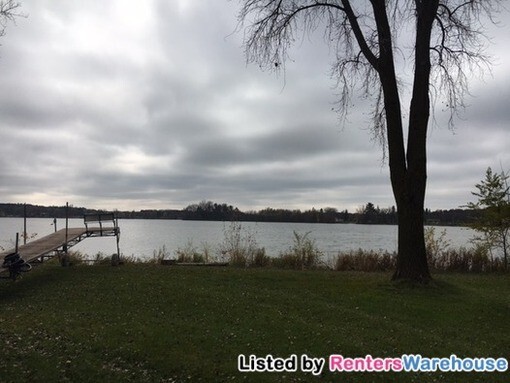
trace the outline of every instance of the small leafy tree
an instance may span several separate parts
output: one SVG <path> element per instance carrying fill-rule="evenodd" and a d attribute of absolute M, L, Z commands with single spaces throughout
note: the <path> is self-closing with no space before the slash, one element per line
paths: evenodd
<path fill-rule="evenodd" d="M 502 250 L 505 268 L 506 270 L 508 266 L 508 254 L 510 238 L 510 189 L 508 185 L 508 175 L 503 171 L 499 174 L 493 172 L 490 167 L 486 170 L 485 178 L 480 183 L 475 185 L 477 192 L 471 192 L 474 196 L 478 197 L 478 202 L 467 203 L 467 207 L 478 212 L 479 217 L 471 227 L 482 235 L 475 237 L 475 241 L 486 244 L 489 249 L 497 248 Z"/>

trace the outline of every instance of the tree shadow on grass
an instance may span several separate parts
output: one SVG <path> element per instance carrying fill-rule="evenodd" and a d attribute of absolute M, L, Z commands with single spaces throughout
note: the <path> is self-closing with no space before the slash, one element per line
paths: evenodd
<path fill-rule="evenodd" d="M 379 287 L 383 290 L 394 293 L 399 294 L 424 295 L 429 296 L 453 296 L 462 295 L 463 289 L 456 284 L 436 277 L 426 284 L 423 284 L 405 280 L 395 281 L 390 281 L 380 284 Z"/>

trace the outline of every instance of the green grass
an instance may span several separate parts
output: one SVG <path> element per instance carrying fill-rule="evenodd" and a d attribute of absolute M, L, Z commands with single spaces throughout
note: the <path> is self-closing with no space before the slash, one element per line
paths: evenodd
<path fill-rule="evenodd" d="M 2 281 L 0 285 L 0 382 L 99 382 L 436 382 L 509 382 L 510 373 L 324 373 L 319 377 L 303 373 L 239 373 L 236 367 L 238 354 L 287 357 L 293 354 L 327 358 L 331 354 L 350 356 L 398 357 L 403 354 L 419 353 L 428 357 L 456 355 L 460 357 L 510 357 L 510 275 L 437 275 L 433 286 L 415 288 L 389 283 L 389 274 L 263 269 L 200 268 L 165 267 L 156 265 L 82 266 L 67 268 L 47 264 L 32 271 L 16 282 Z"/>

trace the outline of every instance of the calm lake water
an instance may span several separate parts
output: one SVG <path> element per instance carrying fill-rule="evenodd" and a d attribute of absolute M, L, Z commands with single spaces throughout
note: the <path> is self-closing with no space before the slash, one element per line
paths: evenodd
<path fill-rule="evenodd" d="M 264 223 L 242 222 L 242 234 L 254 238 L 259 247 L 264 247 L 268 255 L 275 256 L 292 246 L 294 239 L 294 231 L 303 234 L 310 232 L 308 237 L 314 239 L 318 248 L 328 255 L 334 255 L 340 251 L 362 249 L 395 251 L 397 244 L 397 227 L 386 225 L 328 224 L 282 223 Z M 154 252 L 165 247 L 169 257 L 173 257 L 177 249 L 186 247 L 190 241 L 200 252 L 205 245 L 213 255 L 217 253 L 225 236 L 225 231 L 229 229 L 231 224 L 226 222 L 166 220 L 118 220 L 121 231 L 120 246 L 122 255 L 144 258 L 151 258 Z M 116 252 L 116 241 L 110 237 L 103 238 L 89 238 L 72 248 L 92 256 L 100 252 L 109 255 Z M 13 248 L 16 232 L 23 233 L 23 218 L 0 218 L 0 247 L 6 249 Z M 470 229 L 458 227 L 437 227 L 436 235 L 446 229 L 446 237 L 453 247 L 469 247 L 469 241 L 474 232 Z M 27 235 L 37 234 L 34 239 L 40 238 L 54 231 L 53 219 L 33 218 L 27 220 Z M 68 227 L 84 227 L 83 219 L 71 219 Z M 57 229 L 65 228 L 65 220 L 60 218 L 57 222 Z"/>

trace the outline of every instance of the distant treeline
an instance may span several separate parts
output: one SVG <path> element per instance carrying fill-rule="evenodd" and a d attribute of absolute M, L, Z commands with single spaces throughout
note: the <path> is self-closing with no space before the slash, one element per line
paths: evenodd
<path fill-rule="evenodd" d="M 25 211 L 27 217 L 45 218 L 66 218 L 66 206 L 44 206 L 25 204 L 0 203 L 0 217 L 24 217 Z M 67 214 L 69 218 L 83 217 L 84 214 L 93 213 L 97 212 L 96 210 L 88 209 L 81 207 L 77 207 L 69 206 Z"/>
<path fill-rule="evenodd" d="M 332 207 L 317 209 L 313 208 L 309 210 L 292 210 L 268 208 L 262 210 L 242 212 L 235 206 L 224 204 L 219 204 L 209 201 L 203 201 L 197 204 L 192 204 L 181 210 L 170 209 L 158 210 L 123 211 L 114 211 L 117 218 L 128 219 L 163 219 L 186 220 L 233 221 L 278 222 L 329 223 L 385 224 L 398 224 L 396 207 L 381 208 L 370 202 L 351 213 L 346 209 L 341 211 Z M 0 205 L 0 217 L 23 217 L 26 211 L 27 217 L 58 218 L 65 218 L 67 214 L 71 218 L 81 218 L 85 214 L 95 214 L 103 211 L 78 207 L 70 206 L 66 212 L 66 206 L 43 206 L 5 203 Z M 456 209 L 431 211 L 426 208 L 425 213 L 426 225 L 444 225 L 461 226 L 470 224 L 477 218 L 472 210 Z"/>

